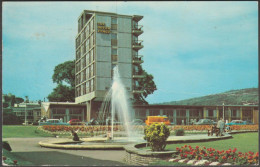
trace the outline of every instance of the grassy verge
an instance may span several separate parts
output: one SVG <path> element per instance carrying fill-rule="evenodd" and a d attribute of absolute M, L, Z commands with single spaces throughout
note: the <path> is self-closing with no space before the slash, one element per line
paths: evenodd
<path fill-rule="evenodd" d="M 6 138 L 19 137 L 23 138 L 28 137 L 52 137 L 53 135 L 45 133 L 41 131 L 37 130 L 38 126 L 22 126 L 7 125 L 3 125 L 2 128 L 2 138 Z"/>
<path fill-rule="evenodd" d="M 161 160 L 153 163 L 150 163 L 149 166 L 192 166 L 190 165 L 185 163 L 171 162 Z"/>
<path fill-rule="evenodd" d="M 13 161 L 16 160 L 17 162 L 17 164 L 16 165 L 21 166 L 29 166 L 33 165 L 32 163 L 24 159 L 12 152 L 10 152 L 4 149 L 2 149 L 2 154 L 3 152 L 2 156 L 6 157 L 6 160 L 4 160 L 4 163 L 8 165 L 12 165 L 11 166 L 15 165 L 14 163 Z"/>
<path fill-rule="evenodd" d="M 169 144 L 166 147 L 167 150 L 174 150 L 177 148 L 175 147 L 180 147 L 185 145 L 190 145 L 193 147 L 200 146 L 204 146 L 207 148 L 211 148 L 209 147 L 219 150 L 227 150 L 230 148 L 232 149 L 237 148 L 238 151 L 242 152 L 246 152 L 250 151 L 255 152 L 259 152 L 258 142 L 259 140 L 258 133 L 254 132 L 253 133 L 249 133 L 233 134 L 233 138 L 229 139 L 213 141 L 206 142 L 188 143 Z"/>

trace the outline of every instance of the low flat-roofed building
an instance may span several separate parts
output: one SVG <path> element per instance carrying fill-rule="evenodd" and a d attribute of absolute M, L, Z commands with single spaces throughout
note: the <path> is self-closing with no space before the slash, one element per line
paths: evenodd
<path fill-rule="evenodd" d="M 67 122 L 72 119 L 78 119 L 82 121 L 86 121 L 87 120 L 86 115 L 86 105 L 84 104 L 80 104 L 68 102 L 42 102 L 41 112 L 41 116 L 44 117 L 44 116 L 48 118 L 49 119 L 61 119 L 65 122 Z"/>
<path fill-rule="evenodd" d="M 258 105 L 240 105 L 208 106 L 180 105 L 134 105 L 134 118 L 145 120 L 147 116 L 166 115 L 170 120 L 172 122 L 178 125 L 182 124 L 183 120 L 185 125 L 190 125 L 193 121 L 197 121 L 200 119 L 210 119 L 216 121 L 222 117 L 229 122 L 233 120 L 250 120 L 257 125 L 259 122 L 258 116 L 259 114 L 259 110 Z M 223 113 L 223 108 L 224 110 L 224 116 Z"/>

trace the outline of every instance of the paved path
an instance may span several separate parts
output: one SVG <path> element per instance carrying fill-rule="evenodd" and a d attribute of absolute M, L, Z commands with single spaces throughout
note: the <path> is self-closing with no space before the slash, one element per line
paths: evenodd
<path fill-rule="evenodd" d="M 65 166 L 63 165 L 76 166 L 91 166 L 95 165 L 100 166 L 120 166 L 127 165 L 123 161 L 125 154 L 125 150 L 69 150 L 53 149 L 40 147 L 37 142 L 48 139 L 54 139 L 52 138 L 4 138 L 3 141 L 8 141 L 12 149 L 11 153 L 17 157 L 18 161 L 20 160 L 27 161 L 27 165 L 38 165 L 36 166 L 45 165 L 60 165 Z"/>

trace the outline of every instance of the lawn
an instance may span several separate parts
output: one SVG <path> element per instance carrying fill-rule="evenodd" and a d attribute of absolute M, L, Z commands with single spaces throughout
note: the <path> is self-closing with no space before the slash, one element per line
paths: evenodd
<path fill-rule="evenodd" d="M 168 144 L 165 149 L 168 150 L 176 150 L 176 147 L 181 147 L 185 145 L 190 145 L 193 147 L 200 146 L 204 146 L 207 148 L 211 148 L 209 147 L 219 150 L 228 150 L 230 147 L 233 151 L 234 148 L 238 148 L 236 149 L 241 152 L 246 152 L 250 151 L 255 152 L 259 152 L 259 142 L 258 144 L 259 138 L 259 134 L 256 132 L 252 132 L 254 133 L 248 133 L 232 134 L 232 137 L 234 138 L 229 139 L 213 141 L 206 142 L 188 143 Z"/>
<path fill-rule="evenodd" d="M 23 138 L 30 137 L 53 137 L 53 135 L 44 133 L 44 132 L 37 130 L 37 127 L 39 126 L 23 126 L 7 125 L 3 125 L 2 128 L 2 138 L 6 138 L 19 137 Z"/>

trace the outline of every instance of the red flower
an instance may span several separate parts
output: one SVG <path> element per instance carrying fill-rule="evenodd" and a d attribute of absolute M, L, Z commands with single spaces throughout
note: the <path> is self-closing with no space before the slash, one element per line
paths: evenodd
<path fill-rule="evenodd" d="M 216 155 L 215 159 L 217 160 L 218 158 Z"/>
<path fill-rule="evenodd" d="M 196 149 L 200 148 L 198 147 L 200 146 L 196 146 Z"/>
<path fill-rule="evenodd" d="M 185 149 L 187 146 L 188 145 L 184 145 Z"/>
<path fill-rule="evenodd" d="M 226 159 L 226 157 L 224 156 L 222 156 L 222 159 Z"/>
<path fill-rule="evenodd" d="M 205 145 L 203 148 L 206 149 Z"/>
<path fill-rule="evenodd" d="M 242 154 L 242 152 L 238 152 L 238 154 Z"/>
<path fill-rule="evenodd" d="M 179 147 L 176 147 L 177 152 L 179 149 Z"/>
<path fill-rule="evenodd" d="M 201 160 L 203 158 L 199 157 L 198 160 Z"/>
<path fill-rule="evenodd" d="M 183 154 L 180 154 L 181 157 L 183 157 Z"/>
<path fill-rule="evenodd" d="M 17 160 L 13 160 L 14 164 L 17 164 Z"/>
<path fill-rule="evenodd" d="M 185 153 L 184 157 L 186 158 L 187 156 Z"/>
<path fill-rule="evenodd" d="M 207 156 L 207 154 L 204 154 L 204 156 Z"/>
<path fill-rule="evenodd" d="M 211 153 L 210 156 L 213 156 L 215 154 Z"/>
<path fill-rule="evenodd" d="M 233 158 L 234 162 L 236 159 L 237 158 Z"/>

